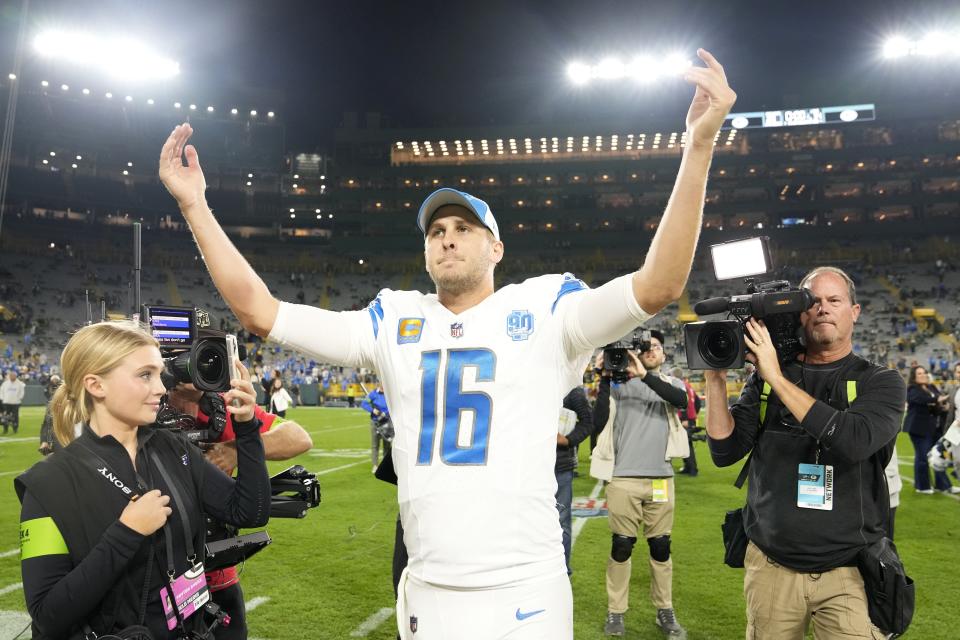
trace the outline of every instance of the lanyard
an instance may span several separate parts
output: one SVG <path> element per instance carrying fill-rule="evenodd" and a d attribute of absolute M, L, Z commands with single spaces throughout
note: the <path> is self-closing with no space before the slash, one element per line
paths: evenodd
<path fill-rule="evenodd" d="M 169 489 L 174 505 L 177 509 L 183 524 L 184 541 L 188 561 L 193 565 L 196 561 L 196 554 L 194 549 L 192 529 L 181 494 L 173 480 L 161 462 L 155 451 L 151 451 L 148 456 L 163 478 Z M 109 466 L 106 461 L 82 440 L 78 439 L 75 442 L 93 456 L 102 465 L 99 469 L 94 463 L 95 472 L 103 477 L 125 495 L 129 500 L 134 501 L 139 497 L 109 470 Z M 166 548 L 168 577 L 172 580 L 175 576 L 174 555 L 169 520 L 164 526 Z M 140 490 L 146 490 L 149 486 L 137 472 L 137 479 Z"/>
<path fill-rule="evenodd" d="M 193 545 L 192 528 L 180 493 L 175 483 L 161 462 L 156 452 L 150 451 L 150 458 L 168 486 L 175 506 L 180 516 L 183 527 L 185 549 L 187 554 L 187 560 L 194 566 L 197 558 Z M 176 575 L 173 557 L 172 537 L 168 520 L 164 525 L 167 556 L 168 576 L 171 582 Z"/>

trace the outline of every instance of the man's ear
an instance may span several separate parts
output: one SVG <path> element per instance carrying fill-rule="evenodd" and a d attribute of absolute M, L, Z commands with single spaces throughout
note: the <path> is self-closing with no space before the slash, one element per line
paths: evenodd
<path fill-rule="evenodd" d="M 83 385 L 87 393 L 97 399 L 103 399 L 106 394 L 102 379 L 100 376 L 93 374 L 87 374 L 83 380 Z"/>

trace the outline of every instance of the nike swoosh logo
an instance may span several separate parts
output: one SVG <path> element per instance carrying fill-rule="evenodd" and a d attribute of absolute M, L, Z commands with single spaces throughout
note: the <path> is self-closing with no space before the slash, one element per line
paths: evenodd
<path fill-rule="evenodd" d="M 516 618 L 519 622 L 527 619 L 538 614 L 542 613 L 546 610 L 544 609 L 523 613 L 519 608 L 516 611 Z"/>

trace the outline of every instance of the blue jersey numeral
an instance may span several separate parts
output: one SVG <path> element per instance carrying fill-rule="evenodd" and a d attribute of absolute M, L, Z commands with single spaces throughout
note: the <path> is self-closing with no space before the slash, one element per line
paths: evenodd
<path fill-rule="evenodd" d="M 464 369 L 468 367 L 476 368 L 476 382 L 492 382 L 495 376 L 496 355 L 488 349 L 460 349 L 448 351 L 444 371 L 440 371 L 441 351 L 423 352 L 421 360 L 421 424 L 417 464 L 428 465 L 432 463 L 438 413 L 437 408 L 438 384 L 440 377 L 444 379 L 444 392 L 439 413 L 444 421 L 441 437 L 441 460 L 447 465 L 482 465 L 486 463 L 492 410 L 492 399 L 484 391 L 462 391 Z M 473 428 L 470 444 L 460 447 L 459 434 L 464 412 L 473 412 Z"/>

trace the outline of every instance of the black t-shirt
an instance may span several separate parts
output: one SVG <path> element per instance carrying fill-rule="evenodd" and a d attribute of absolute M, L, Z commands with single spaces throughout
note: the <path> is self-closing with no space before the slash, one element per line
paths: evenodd
<path fill-rule="evenodd" d="M 818 400 L 800 423 L 772 394 L 768 403 L 766 426 L 760 438 L 760 394 L 763 384 L 754 374 L 747 382 L 738 401 L 730 408 L 735 422 L 734 432 L 724 440 L 709 439 L 712 458 L 719 467 L 734 464 L 752 450 L 744 524 L 749 538 L 766 554 L 784 566 L 803 572 L 816 572 L 853 564 L 859 548 L 882 537 L 889 509 L 889 496 L 884 473 L 899 428 L 905 400 L 905 385 L 898 372 L 873 365 L 852 354 L 826 365 L 806 365 L 797 361 L 784 367 L 784 376 Z M 797 507 L 798 473 L 800 463 L 832 465 L 834 473 L 833 509 L 829 511 Z M 856 380 L 856 399 L 847 407 L 847 380 Z"/>

